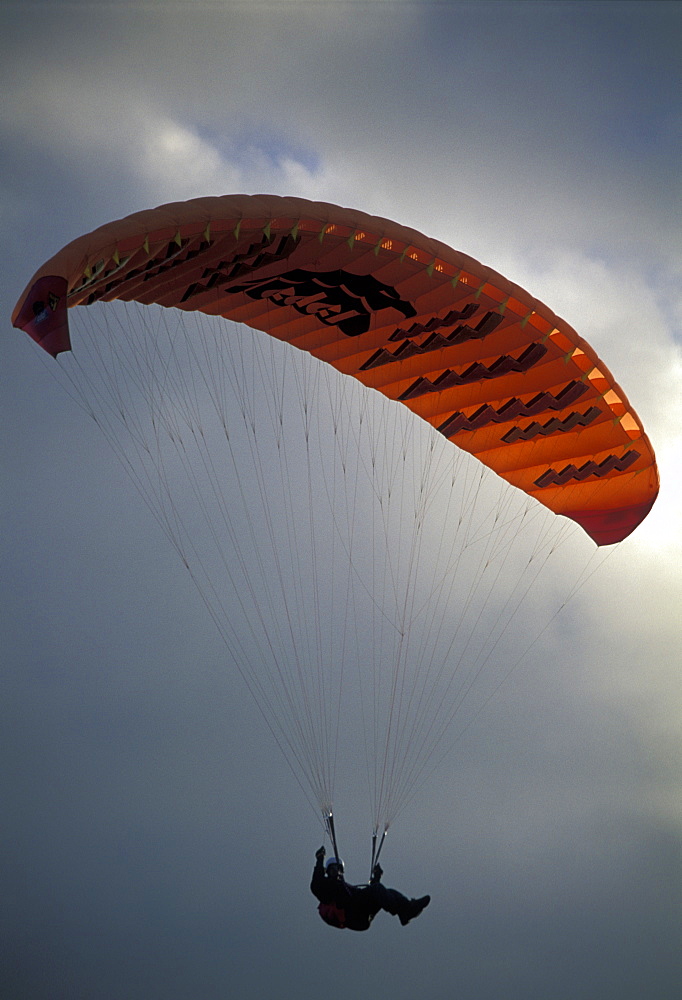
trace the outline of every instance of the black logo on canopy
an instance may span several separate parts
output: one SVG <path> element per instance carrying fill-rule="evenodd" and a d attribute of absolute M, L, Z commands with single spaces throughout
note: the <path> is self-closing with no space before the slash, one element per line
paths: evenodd
<path fill-rule="evenodd" d="M 227 287 L 225 291 L 232 293 L 243 293 L 254 299 L 267 299 L 274 305 L 293 308 L 302 314 L 313 315 L 322 323 L 338 327 L 346 336 L 354 337 L 369 331 L 372 314 L 391 307 L 407 319 L 416 315 L 415 309 L 409 302 L 402 300 L 394 288 L 380 282 L 371 275 L 356 275 L 340 270 L 317 273 L 299 269 L 295 269 L 271 278 L 251 280 Z"/>

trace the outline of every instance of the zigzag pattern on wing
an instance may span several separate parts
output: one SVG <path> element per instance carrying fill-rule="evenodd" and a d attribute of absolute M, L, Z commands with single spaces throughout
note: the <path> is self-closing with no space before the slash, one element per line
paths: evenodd
<path fill-rule="evenodd" d="M 571 381 L 555 395 L 549 392 L 541 392 L 524 404 L 518 397 L 512 397 L 497 409 L 489 404 L 484 404 L 469 417 L 460 411 L 455 412 L 443 422 L 437 429 L 448 438 L 462 430 L 473 431 L 494 423 L 505 423 L 519 417 L 532 417 L 549 410 L 560 410 L 575 403 L 588 389 L 587 385 L 580 381 Z"/>
<path fill-rule="evenodd" d="M 599 463 L 590 460 L 580 467 L 570 464 L 560 471 L 550 468 L 535 481 L 535 487 L 544 488 L 557 485 L 562 486 L 572 480 L 581 482 L 593 476 L 601 478 L 614 471 L 623 472 L 640 457 L 640 453 L 633 449 L 627 452 L 620 458 L 614 455 L 610 455 Z"/>
<path fill-rule="evenodd" d="M 360 366 L 360 370 L 368 370 L 409 358 L 478 339 L 482 340 L 495 330 L 503 318 L 501 314 L 489 311 L 474 328 L 465 324 L 453 329 L 449 334 L 433 333 L 420 345 L 406 338 L 393 352 L 384 348 L 378 350 L 365 362 Z M 400 331 L 412 337 L 427 331 L 432 324 L 416 325 L 407 331 Z M 439 321 L 439 326 L 447 326 L 449 317 Z M 395 333 L 388 339 L 395 340 Z"/>
<path fill-rule="evenodd" d="M 517 359 L 507 355 L 502 355 L 489 366 L 476 362 L 460 374 L 447 368 L 433 381 L 421 376 L 406 390 L 398 398 L 402 401 L 410 400 L 431 393 L 484 380 L 497 378 L 514 372 L 523 373 L 538 363 L 547 352 L 545 344 L 533 343 Z"/>

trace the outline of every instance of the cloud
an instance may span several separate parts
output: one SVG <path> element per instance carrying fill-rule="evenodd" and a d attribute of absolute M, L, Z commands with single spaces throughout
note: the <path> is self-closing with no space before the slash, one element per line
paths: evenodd
<path fill-rule="evenodd" d="M 160 201 L 183 200 L 211 190 L 234 190 L 239 181 L 238 171 L 223 161 L 217 151 L 189 130 L 170 120 L 155 119 L 150 116 L 142 128 L 142 140 L 131 165 L 133 173 L 138 173 Z"/>

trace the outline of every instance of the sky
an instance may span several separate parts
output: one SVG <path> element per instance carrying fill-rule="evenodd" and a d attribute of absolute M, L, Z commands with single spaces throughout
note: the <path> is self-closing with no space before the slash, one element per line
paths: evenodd
<path fill-rule="evenodd" d="M 674 2 L 421 3 L 417 2 L 34 2 L 5 0 L 0 10 L 0 188 L 2 339 L 2 781 L 3 819 L 0 994 L 14 1000 L 177 1000 L 370 995 L 433 999 L 673 1000 L 682 974 L 682 691 L 680 676 L 682 581 L 682 383 L 680 193 L 682 5 Z M 199 597 L 97 430 L 54 378 L 50 359 L 10 324 L 11 308 L 36 268 L 72 238 L 137 210 L 193 197 L 237 192 L 287 194 L 344 205 L 396 220 L 478 258 L 538 296 L 591 342 L 625 389 L 657 452 L 661 497 L 635 535 L 613 548 L 576 601 L 558 618 L 392 828 L 382 857 L 387 883 L 411 895 L 432 894 L 431 906 L 409 928 L 381 913 L 368 934 L 332 931 L 319 920 L 307 882 L 322 832 L 241 681 L 226 666 L 221 641 Z M 365 833 L 351 806 L 342 817 L 348 873 L 363 878 Z"/>

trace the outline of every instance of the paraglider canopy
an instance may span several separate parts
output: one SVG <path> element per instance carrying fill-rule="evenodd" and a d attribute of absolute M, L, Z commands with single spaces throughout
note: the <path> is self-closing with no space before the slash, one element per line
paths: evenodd
<path fill-rule="evenodd" d="M 274 196 L 233 195 L 166 205 L 113 222 L 65 246 L 32 277 L 13 314 L 13 321 L 53 356 L 70 349 L 67 308 L 120 298 L 228 317 L 295 345 L 412 410 L 460 448 L 472 454 L 506 480 L 552 510 L 575 520 L 600 545 L 616 543 L 630 534 L 652 508 L 659 482 L 652 449 L 633 408 L 605 365 L 568 324 L 518 286 L 464 254 L 393 222 L 327 204 Z"/>

